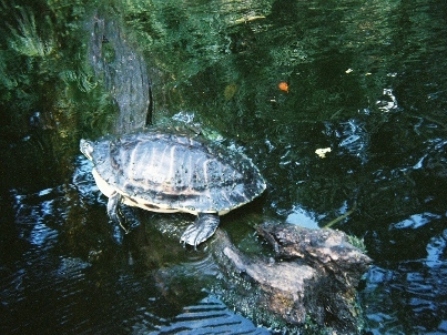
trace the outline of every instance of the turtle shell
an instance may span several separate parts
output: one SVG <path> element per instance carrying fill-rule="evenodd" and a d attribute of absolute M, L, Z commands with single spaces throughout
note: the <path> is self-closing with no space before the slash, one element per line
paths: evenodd
<path fill-rule="evenodd" d="M 169 132 L 152 131 L 142 133 L 128 134 L 114 139 L 104 138 L 92 143 L 89 155 L 94 165 L 93 174 L 100 190 L 107 196 L 114 192 L 121 193 L 125 204 L 142 208 L 147 210 L 163 212 L 214 213 L 221 215 L 249 202 L 265 190 L 266 184 L 258 169 L 249 158 L 242 154 L 215 143 L 207 141 L 201 137 Z"/>

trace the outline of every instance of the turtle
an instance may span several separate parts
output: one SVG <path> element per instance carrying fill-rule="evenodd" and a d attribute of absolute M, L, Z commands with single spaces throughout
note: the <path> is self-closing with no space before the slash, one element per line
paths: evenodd
<path fill-rule="evenodd" d="M 212 236 L 220 223 L 220 216 L 251 201 L 263 193 L 266 188 L 266 182 L 252 160 L 242 153 L 199 135 L 178 131 L 164 131 L 155 129 L 115 136 L 107 136 L 94 141 L 82 139 L 80 143 L 80 150 L 93 164 L 92 173 L 99 190 L 108 197 L 107 212 L 112 222 L 116 227 L 121 226 L 126 233 L 130 231 L 124 225 L 127 212 L 119 209 L 122 204 L 150 211 L 164 213 L 185 212 L 196 216 L 194 223 L 188 226 L 179 240 L 195 247 Z"/>

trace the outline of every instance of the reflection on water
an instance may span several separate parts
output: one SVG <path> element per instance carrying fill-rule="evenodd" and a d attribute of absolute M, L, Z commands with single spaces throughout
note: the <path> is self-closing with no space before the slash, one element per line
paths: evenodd
<path fill-rule="evenodd" d="M 290 214 L 289 213 L 286 219 L 286 223 L 288 223 L 302 226 L 307 228 L 314 229 L 318 229 L 319 227 L 318 222 L 313 214 L 298 206 L 293 206 L 293 208 Z"/>
<path fill-rule="evenodd" d="M 27 196 L 15 194 L 17 239 L 16 244 L 21 246 L 21 253 L 13 253 L 7 267 L 3 267 L 1 281 L 2 320 L 0 325 L 4 333 L 14 334 L 37 333 L 81 333 L 86 331 L 90 333 L 115 333 L 117 326 L 109 320 L 131 320 L 143 309 L 157 309 L 157 318 L 151 319 L 151 324 L 155 325 L 161 322 L 163 313 L 170 315 L 172 307 L 158 293 L 154 286 L 152 276 L 134 272 L 134 268 L 127 264 L 127 260 L 104 247 L 95 251 L 91 244 L 87 255 L 74 256 L 82 250 L 82 241 L 77 241 L 80 245 L 74 250 L 68 243 L 70 231 L 67 231 L 67 216 L 71 211 L 70 207 L 76 206 L 75 199 L 69 199 L 70 194 L 64 192 L 67 186 L 47 190 Z"/>
<path fill-rule="evenodd" d="M 447 303 L 445 298 L 447 288 L 445 279 L 447 275 L 445 252 L 446 240 L 444 235 L 432 239 L 427 246 L 427 257 L 417 260 L 402 262 L 393 270 L 388 270 L 375 266 L 370 270 L 367 276 L 367 287 L 362 295 L 367 307 L 366 311 L 371 331 L 375 334 L 406 334 L 416 332 L 425 333 L 428 328 L 437 334 L 447 334 L 446 322 L 447 318 Z M 400 321 L 411 318 L 411 324 L 418 325 L 413 328 Z"/>
<path fill-rule="evenodd" d="M 183 313 L 175 317 L 170 325 L 162 327 L 160 330 L 148 333 L 152 335 L 192 333 L 197 334 L 223 334 L 227 333 L 236 334 L 259 334 L 265 335 L 271 333 L 266 329 L 261 327 L 257 328 L 249 321 L 241 316 L 231 311 L 219 300 L 211 296 L 201 300 L 197 305 L 185 307 Z"/>
<path fill-rule="evenodd" d="M 447 241 L 446 230 L 442 230 L 440 234 L 429 238 L 425 245 L 425 250 L 417 250 L 407 254 L 409 258 L 416 257 L 410 260 L 396 260 L 396 265 L 388 270 L 377 266 L 372 267 L 367 275 L 367 286 L 362 295 L 367 307 L 366 311 L 371 329 L 375 334 L 407 334 L 416 331 L 423 333 L 430 328 L 438 334 L 446 334 L 445 321 L 447 317 L 447 303 L 445 299 L 447 288 L 445 278 L 447 274 L 446 249 Z M 424 235 L 424 230 L 417 230 L 427 225 L 435 226 L 438 219 L 444 221 L 442 217 L 428 213 L 414 215 L 398 223 L 390 225 L 391 230 L 399 230 L 410 239 L 400 240 L 391 240 L 390 243 L 398 246 L 389 247 L 390 250 L 412 247 L 419 249 L 419 245 L 413 242 L 410 231 L 414 230 L 418 231 L 418 236 Z M 409 324 L 418 325 L 413 329 Z M 403 324 L 401 320 L 409 320 Z M 388 259 L 393 261 L 392 256 Z M 380 243 L 380 239 L 375 241 Z"/>

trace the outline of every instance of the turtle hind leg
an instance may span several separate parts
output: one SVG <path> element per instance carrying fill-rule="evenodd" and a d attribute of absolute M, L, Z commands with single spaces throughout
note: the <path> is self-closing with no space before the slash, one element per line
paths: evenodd
<path fill-rule="evenodd" d="M 220 222 L 220 217 L 216 214 L 199 213 L 194 223 L 187 227 L 180 240 L 183 243 L 191 245 L 195 247 L 209 238 L 213 235 L 217 228 Z"/>

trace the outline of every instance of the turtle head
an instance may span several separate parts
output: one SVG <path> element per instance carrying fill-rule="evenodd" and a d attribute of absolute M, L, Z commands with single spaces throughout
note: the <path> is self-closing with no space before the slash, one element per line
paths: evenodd
<path fill-rule="evenodd" d="M 80 145 L 80 150 L 91 162 L 93 159 L 92 154 L 94 150 L 94 148 L 92 142 L 82 139 L 81 138 Z"/>
<path fill-rule="evenodd" d="M 94 165 L 102 164 L 106 163 L 110 161 L 110 150 L 111 142 L 107 140 L 103 139 L 96 141 L 90 141 L 81 139 L 80 144 L 80 151 L 91 161 L 92 161 Z"/>

